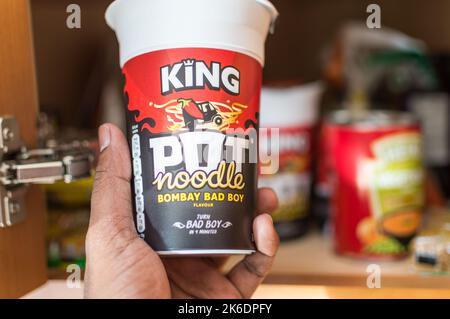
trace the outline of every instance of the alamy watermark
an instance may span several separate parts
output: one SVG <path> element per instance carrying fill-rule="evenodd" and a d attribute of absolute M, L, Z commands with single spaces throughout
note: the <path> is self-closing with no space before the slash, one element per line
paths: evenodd
<path fill-rule="evenodd" d="M 184 164 L 188 172 L 192 173 L 201 169 L 210 171 L 216 168 L 223 162 L 228 164 L 232 163 L 238 173 L 242 170 L 242 164 L 258 164 L 258 152 L 260 157 L 259 165 L 260 173 L 264 175 L 275 174 L 279 169 L 279 158 L 280 148 L 279 129 L 275 128 L 261 128 L 259 134 L 267 138 L 262 139 L 258 139 L 258 131 L 253 128 L 244 129 L 240 128 L 234 129 L 226 129 L 226 134 L 212 130 L 193 131 L 193 132 L 184 131 L 173 133 L 170 135 L 158 137 L 150 139 L 149 145 L 153 152 L 160 155 L 159 160 L 154 162 L 154 171 L 155 177 L 161 174 L 165 174 L 168 168 Z M 182 160 L 186 156 L 189 160 Z"/>
<path fill-rule="evenodd" d="M 66 284 L 67 288 L 72 289 L 80 289 L 81 287 L 81 268 L 79 265 L 75 264 L 71 264 L 67 266 L 66 271 L 69 274 L 66 280 Z"/>
<path fill-rule="evenodd" d="M 368 273 L 367 280 L 366 278 L 366 283 L 367 287 L 371 289 L 376 288 L 381 288 L 381 269 L 380 265 L 376 264 L 369 264 L 366 269 L 366 273 Z"/>
<path fill-rule="evenodd" d="M 381 27 L 381 7 L 377 4 L 369 4 L 366 9 L 366 13 L 370 13 L 366 20 L 366 24 L 369 29 L 380 29 Z"/>
<path fill-rule="evenodd" d="M 66 17 L 66 24 L 67 28 L 72 29 L 81 29 L 81 7 L 77 4 L 69 4 L 66 8 L 66 13 L 70 14 Z"/>

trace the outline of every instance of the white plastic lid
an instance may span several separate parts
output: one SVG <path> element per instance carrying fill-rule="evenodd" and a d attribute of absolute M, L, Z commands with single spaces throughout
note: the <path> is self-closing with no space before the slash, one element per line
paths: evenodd
<path fill-rule="evenodd" d="M 157 50 L 186 47 L 200 47 L 224 49 L 240 52 L 252 56 L 264 65 L 264 45 L 269 28 L 273 28 L 278 13 L 274 6 L 267 0 L 129 0 L 116 0 L 108 8 L 105 15 L 107 23 L 116 33 L 120 47 L 120 65 L 122 66 L 130 59 L 138 55 Z"/>
<path fill-rule="evenodd" d="M 272 87 L 263 87 L 261 95 L 260 127 L 272 128 L 289 127 L 304 126 L 313 125 L 317 121 L 319 110 L 319 104 L 321 95 L 323 91 L 323 85 L 319 82 L 309 83 L 311 84 L 292 86 L 284 88 Z"/>

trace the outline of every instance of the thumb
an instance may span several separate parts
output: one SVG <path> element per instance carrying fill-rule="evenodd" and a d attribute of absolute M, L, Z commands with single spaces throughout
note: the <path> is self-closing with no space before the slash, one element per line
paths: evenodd
<path fill-rule="evenodd" d="M 127 142 L 121 130 L 112 124 L 105 124 L 99 127 L 99 135 L 100 155 L 96 169 L 91 202 L 90 228 L 99 223 L 108 227 L 120 226 L 120 228 L 134 229 L 132 213 L 131 194 L 130 182 L 131 174 L 131 166 L 129 150 Z"/>

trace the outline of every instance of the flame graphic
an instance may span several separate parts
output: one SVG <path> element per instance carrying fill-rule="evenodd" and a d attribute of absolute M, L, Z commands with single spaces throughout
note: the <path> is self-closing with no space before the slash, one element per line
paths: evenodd
<path fill-rule="evenodd" d="M 236 102 L 228 104 L 217 102 L 210 102 L 216 110 L 223 120 L 221 125 L 219 126 L 211 122 L 200 123 L 197 127 L 203 129 L 211 129 L 225 131 L 233 124 L 238 123 L 238 118 L 248 106 Z M 181 104 L 175 99 L 159 105 L 150 101 L 149 106 L 157 109 L 161 109 L 165 111 L 168 125 L 167 127 L 168 131 L 177 131 L 186 129 Z M 148 124 L 144 124 L 143 129 L 145 128 L 151 130 L 150 126 Z"/>

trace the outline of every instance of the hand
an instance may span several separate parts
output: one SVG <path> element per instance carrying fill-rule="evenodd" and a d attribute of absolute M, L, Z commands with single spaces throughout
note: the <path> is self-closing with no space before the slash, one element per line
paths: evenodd
<path fill-rule="evenodd" d="M 160 258 L 137 234 L 132 215 L 131 192 L 130 188 L 131 168 L 129 151 L 126 139 L 118 128 L 110 124 L 106 124 L 99 127 L 100 156 L 96 172 L 92 197 L 90 223 L 86 241 L 87 265 L 85 279 L 85 297 L 90 298 L 249 298 L 267 274 L 272 264 L 279 242 L 271 217 L 267 213 L 273 211 L 277 205 L 277 200 L 273 191 L 266 189 L 259 190 L 258 212 L 262 213 L 254 219 L 253 229 L 257 252 L 246 257 L 225 274 L 219 270 L 227 258 L 189 257 Z"/>

